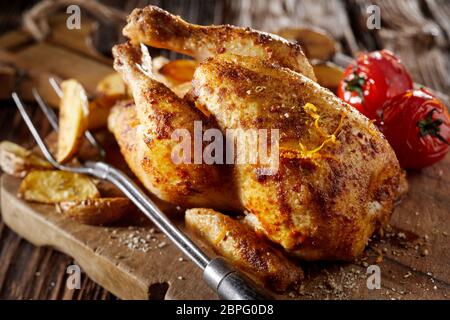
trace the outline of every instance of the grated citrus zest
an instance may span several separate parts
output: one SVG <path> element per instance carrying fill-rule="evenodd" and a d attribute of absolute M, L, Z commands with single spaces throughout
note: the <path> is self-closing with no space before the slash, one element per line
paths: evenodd
<path fill-rule="evenodd" d="M 336 143 L 336 136 L 342 128 L 343 124 L 343 120 L 346 115 L 345 110 L 341 111 L 341 116 L 340 121 L 337 127 L 332 134 L 328 134 L 321 129 L 319 125 L 320 116 L 317 112 L 317 108 L 314 104 L 310 103 L 306 103 L 303 107 L 305 111 L 314 121 L 314 125 L 316 129 L 325 139 L 321 144 L 312 150 L 308 150 L 300 141 L 298 142 L 300 150 L 291 149 L 280 147 L 280 155 L 285 158 L 292 159 L 307 159 L 311 160 L 317 166 L 315 159 L 322 158 L 328 158 L 332 159 L 337 160 L 336 158 L 330 155 L 326 154 L 319 154 L 319 151 L 328 143 Z"/>
<path fill-rule="evenodd" d="M 374 136 L 377 134 L 375 130 L 373 128 L 372 130 L 372 125 L 375 125 L 376 120 L 375 119 L 371 119 L 370 121 L 369 119 L 370 125 L 368 126 L 368 130 L 371 135 Z"/>
<path fill-rule="evenodd" d="M 223 239 L 224 241 L 224 239 L 226 235 L 226 230 L 224 229 L 225 230 L 221 230 L 217 236 L 214 240 L 215 241 L 213 241 L 215 245 L 219 244 Z"/>
<path fill-rule="evenodd" d="M 195 103 L 195 107 L 207 117 L 210 117 L 211 115 L 211 113 L 206 109 L 204 105 L 196 101 Z"/>

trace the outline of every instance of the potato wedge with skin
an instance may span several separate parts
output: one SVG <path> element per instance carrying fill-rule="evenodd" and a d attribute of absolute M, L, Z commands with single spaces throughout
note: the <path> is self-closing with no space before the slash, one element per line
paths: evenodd
<path fill-rule="evenodd" d="M 95 225 L 104 225 L 113 223 L 118 221 L 125 217 L 127 213 L 134 209 L 132 203 L 128 198 L 122 197 L 115 198 L 104 198 L 81 200 L 63 201 L 56 205 L 58 210 L 65 216 L 84 224 Z"/>
<path fill-rule="evenodd" d="M 23 177 L 32 170 L 48 170 L 53 169 L 52 165 L 48 162 L 42 158 L 36 155 L 31 151 L 24 148 L 16 144 L 9 141 L 2 141 L 0 144 L 0 166 L 2 170 L 6 173 L 16 177 Z"/>
<path fill-rule="evenodd" d="M 211 209 L 203 209 L 190 209 L 186 211 L 185 219 L 186 225 L 189 229 L 213 247 L 214 251 L 228 259 L 231 263 L 246 273 L 256 282 L 262 284 L 271 289 L 282 292 L 300 282 L 303 277 L 302 269 L 284 256 L 265 239 L 256 234 L 251 228 L 239 221 L 215 211 Z"/>
<path fill-rule="evenodd" d="M 130 96 L 128 88 L 122 77 L 119 73 L 115 72 L 103 78 L 97 85 L 96 90 L 100 95 L 114 96 L 121 95 L 125 97 L 129 97 Z"/>
<path fill-rule="evenodd" d="M 56 157 L 59 162 L 64 163 L 69 161 L 75 156 L 78 151 L 84 135 L 84 133 L 87 129 L 88 123 L 89 105 L 87 95 L 83 87 L 78 81 L 71 79 L 62 82 L 61 86 L 63 95 L 62 96 L 60 104 L 60 108 L 58 138 L 58 144 Z"/>
<path fill-rule="evenodd" d="M 32 171 L 27 175 L 25 177 L 21 183 L 18 191 L 18 195 L 25 200 L 34 202 L 45 203 L 58 203 L 63 201 L 92 199 L 99 198 L 100 194 L 94 182 L 87 176 L 80 174 L 55 170 L 51 170 L 43 171 L 39 170 L 37 171 Z"/>
<path fill-rule="evenodd" d="M 313 64 L 313 69 L 317 79 L 317 82 L 322 86 L 329 89 L 334 92 L 336 92 L 340 82 L 343 77 L 344 70 L 338 66 L 330 62 L 320 62 L 322 63 Z"/>
<path fill-rule="evenodd" d="M 275 33 L 280 36 L 286 39 L 297 42 L 301 45 L 304 52 L 306 56 L 310 59 L 316 59 L 324 61 L 330 60 L 331 57 L 335 54 L 337 49 L 337 45 L 335 41 L 326 31 L 316 28 L 304 28 L 301 27 L 297 28 L 288 28 L 282 29 Z"/>

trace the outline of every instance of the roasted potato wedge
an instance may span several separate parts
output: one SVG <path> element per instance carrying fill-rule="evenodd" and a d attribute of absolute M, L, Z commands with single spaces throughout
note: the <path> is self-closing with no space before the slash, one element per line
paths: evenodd
<path fill-rule="evenodd" d="M 84 224 L 95 225 L 104 225 L 113 223 L 118 221 L 125 217 L 128 212 L 133 209 L 133 205 L 129 199 L 124 197 L 119 197 L 115 198 L 104 198 L 80 200 L 63 201 L 56 205 L 58 210 L 66 216 Z"/>
<path fill-rule="evenodd" d="M 97 98 L 93 100 L 89 103 L 88 125 L 88 129 L 95 130 L 101 128 L 107 127 L 107 119 L 112 107 L 119 101 L 125 98 L 125 96 L 116 94 L 117 95 L 102 95 Z"/>
<path fill-rule="evenodd" d="M 287 28 L 280 30 L 275 33 L 280 36 L 289 40 L 295 41 L 299 43 L 304 51 L 306 56 L 310 59 L 316 59 L 324 61 L 328 60 L 335 54 L 337 49 L 337 45 L 333 38 L 325 31 L 317 28 L 303 28 Z"/>
<path fill-rule="evenodd" d="M 60 104 L 59 126 L 58 137 L 58 144 L 56 157 L 59 162 L 64 163 L 70 161 L 77 153 L 82 141 L 84 133 L 87 129 L 88 122 L 89 106 L 87 95 L 82 85 L 76 80 L 71 79 L 62 82 L 61 86 L 63 94 Z"/>
<path fill-rule="evenodd" d="M 185 221 L 188 228 L 213 247 L 214 251 L 223 256 L 257 282 L 264 285 L 273 290 L 282 292 L 298 283 L 303 277 L 302 269 L 286 258 L 266 240 L 258 235 L 249 227 L 239 221 L 215 211 L 211 209 L 190 209 L 186 211 Z"/>
<path fill-rule="evenodd" d="M 170 62 L 170 60 L 165 57 L 161 56 L 157 56 L 153 58 L 151 62 L 152 69 L 152 73 L 155 73 L 159 74 L 159 70 L 166 64 Z"/>
<path fill-rule="evenodd" d="M 165 64 L 158 70 L 160 74 L 170 79 L 176 85 L 191 81 L 193 77 L 196 68 L 198 64 L 195 60 L 181 59 L 177 59 L 179 60 L 174 60 L 169 62 Z"/>
<path fill-rule="evenodd" d="M 115 96 L 120 95 L 126 97 L 130 96 L 128 88 L 122 77 L 119 73 L 116 72 L 109 75 L 104 78 L 97 84 L 96 90 L 100 95 Z"/>
<path fill-rule="evenodd" d="M 100 193 L 102 198 L 124 198 L 125 196 L 122 191 L 112 183 L 106 180 L 96 180 L 95 182 L 98 189 Z"/>
<path fill-rule="evenodd" d="M 167 58 L 159 56 L 152 60 L 152 70 L 154 78 L 165 85 L 177 94 L 178 96 L 183 97 L 189 90 L 191 86 L 191 82 L 194 72 L 198 64 L 195 60 L 182 59 L 170 61 Z"/>
<path fill-rule="evenodd" d="M 18 192 L 18 196 L 28 201 L 43 203 L 58 203 L 63 201 L 92 199 L 99 198 L 100 194 L 94 182 L 87 176 L 75 173 L 55 170 L 36 171 L 31 171 L 23 180 L 20 185 Z"/>
<path fill-rule="evenodd" d="M 16 177 L 23 177 L 32 170 L 43 170 L 47 169 L 49 170 L 53 168 L 51 164 L 42 158 L 34 154 L 30 151 L 16 144 L 9 141 L 2 141 L 0 144 L 0 166 L 2 170 L 6 173 Z"/>
<path fill-rule="evenodd" d="M 344 70 L 338 66 L 330 62 L 321 62 L 313 65 L 314 72 L 317 78 L 317 82 L 322 86 L 327 88 L 334 92 L 336 92 L 340 82 L 343 77 Z"/>

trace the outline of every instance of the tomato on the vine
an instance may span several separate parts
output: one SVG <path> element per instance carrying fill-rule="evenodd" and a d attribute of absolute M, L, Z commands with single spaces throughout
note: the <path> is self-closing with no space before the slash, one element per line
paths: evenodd
<path fill-rule="evenodd" d="M 413 83 L 411 77 L 399 59 L 392 53 L 386 50 L 382 50 L 369 53 L 361 53 L 358 57 L 356 63 L 348 66 L 339 85 L 337 95 L 365 115 L 370 119 L 378 119 L 383 105 L 387 100 L 405 92 L 413 88 Z"/>
<path fill-rule="evenodd" d="M 381 115 L 381 121 L 380 128 L 393 148 L 402 167 L 406 169 L 419 169 L 430 165 L 440 160 L 445 156 L 449 149 L 450 139 L 450 117 L 446 106 L 429 92 L 424 89 L 412 90 L 397 96 L 386 102 Z"/>

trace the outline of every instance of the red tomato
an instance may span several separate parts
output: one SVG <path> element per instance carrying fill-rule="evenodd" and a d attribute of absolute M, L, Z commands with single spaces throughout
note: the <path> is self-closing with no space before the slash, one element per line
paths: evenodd
<path fill-rule="evenodd" d="M 409 74 L 399 59 L 392 53 L 386 50 L 382 50 L 369 53 L 361 53 L 358 57 L 356 63 L 348 66 L 340 83 L 337 94 L 342 99 L 357 109 L 370 119 L 378 119 L 383 105 L 387 100 L 405 92 L 413 88 L 413 83 Z"/>
<path fill-rule="evenodd" d="M 420 89 L 407 92 L 397 96 L 387 102 L 383 108 L 382 115 L 382 119 L 380 128 L 395 151 L 401 166 L 406 169 L 419 169 L 430 165 L 442 159 L 448 151 L 450 140 L 450 117 L 447 109 L 445 105 L 431 94 L 424 89 Z"/>

